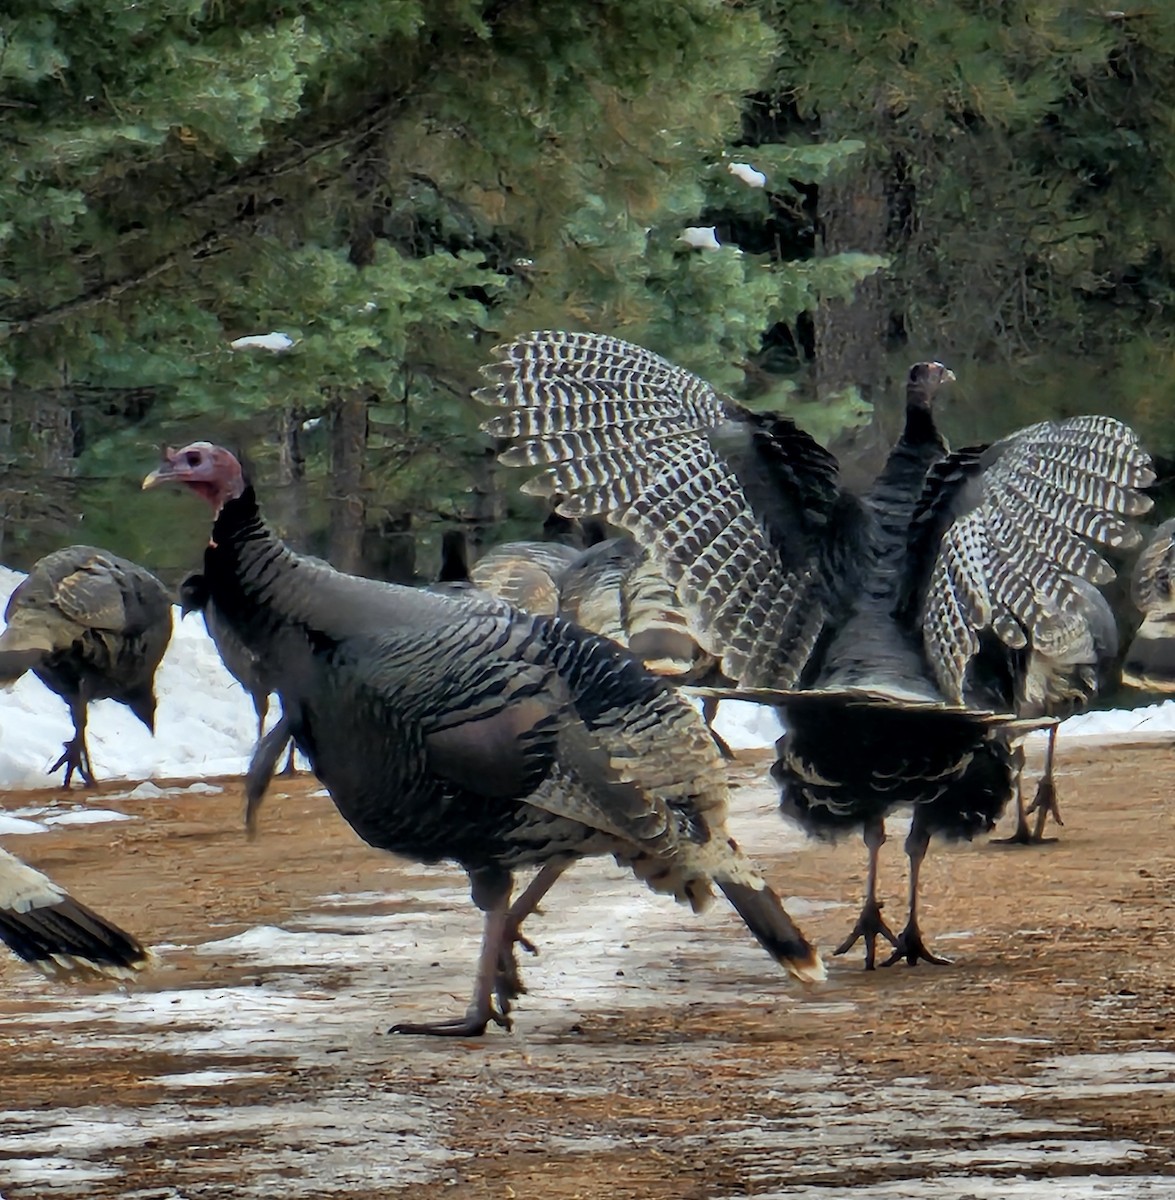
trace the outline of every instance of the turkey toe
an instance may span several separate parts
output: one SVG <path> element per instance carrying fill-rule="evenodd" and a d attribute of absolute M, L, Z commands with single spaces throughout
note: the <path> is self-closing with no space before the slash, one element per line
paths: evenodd
<path fill-rule="evenodd" d="M 864 965 L 866 970 L 873 970 L 875 966 L 877 940 L 880 936 L 896 947 L 899 941 L 881 915 L 882 904 L 874 900 L 866 902 L 857 921 L 847 937 L 833 952 L 837 957 L 846 954 L 859 940 L 863 940 L 865 945 L 865 958 Z"/>

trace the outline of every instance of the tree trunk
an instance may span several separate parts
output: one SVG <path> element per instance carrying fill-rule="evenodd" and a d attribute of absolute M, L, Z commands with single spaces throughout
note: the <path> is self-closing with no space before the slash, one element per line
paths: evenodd
<path fill-rule="evenodd" d="M 288 407 L 281 410 L 278 430 L 275 438 L 277 449 L 277 465 L 271 504 L 274 523 L 284 539 L 296 549 L 302 550 L 306 548 L 308 536 L 308 500 L 306 486 L 306 465 L 301 443 L 302 424 L 307 415 L 300 408 Z"/>
<path fill-rule="evenodd" d="M 834 440 L 831 447 L 841 461 L 843 475 L 850 486 L 872 479 L 883 464 L 890 440 L 886 435 L 885 402 L 889 392 L 886 357 L 889 317 L 886 277 L 879 272 L 858 284 L 852 299 L 823 301 L 815 315 L 815 379 L 818 398 L 830 401 L 854 388 L 873 411 L 869 423 Z M 824 253 L 828 255 L 851 251 L 880 254 L 888 253 L 889 208 L 884 168 L 871 159 L 851 174 L 821 185 L 819 192 L 819 215 Z"/>
<path fill-rule="evenodd" d="M 356 573 L 361 569 L 366 511 L 364 480 L 368 426 L 366 393 L 347 393 L 333 400 L 329 410 L 330 426 L 329 524 L 328 556 L 332 564 L 341 571 Z"/>

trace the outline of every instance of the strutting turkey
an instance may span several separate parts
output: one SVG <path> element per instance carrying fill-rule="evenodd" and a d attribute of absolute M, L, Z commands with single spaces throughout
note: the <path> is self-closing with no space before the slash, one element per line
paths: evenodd
<path fill-rule="evenodd" d="M 156 704 L 154 676 L 172 635 L 171 601 L 163 584 L 141 566 L 99 549 L 77 544 L 42 557 L 10 596 L 5 613 L 6 627 L 0 637 L 0 686 L 13 683 L 29 670 L 68 704 L 75 732 L 49 773 L 64 765 L 67 787 L 76 771 L 87 786 L 95 782 L 85 735 L 89 702 L 109 697 L 125 705 L 153 733 Z"/>
<path fill-rule="evenodd" d="M 717 753 L 694 709 L 617 646 L 566 622 L 346 575 L 293 553 L 265 525 L 236 458 L 222 448 L 200 441 L 171 452 L 142 485 L 185 484 L 211 503 L 216 514 L 203 568 L 211 599 L 242 642 L 261 657 L 272 676 L 296 743 L 348 822 L 367 843 L 423 862 L 454 860 L 470 874 L 473 901 L 486 915 L 474 995 L 463 1018 L 393 1027 L 396 1032 L 478 1036 L 491 1021 L 508 1027 L 511 1001 L 522 992 L 514 952 L 522 923 L 567 865 L 588 854 L 613 854 L 651 887 L 702 908 L 717 883 L 763 946 L 797 978 L 823 978 L 821 959 L 724 829 L 728 791 Z M 511 907 L 512 872 L 530 864 L 541 869 Z"/>
<path fill-rule="evenodd" d="M 559 613 L 581 626 L 608 637 L 633 651 L 649 671 L 679 685 L 728 684 L 718 669 L 716 657 L 704 650 L 692 633 L 675 589 L 649 554 L 630 537 L 610 538 L 580 553 L 564 571 L 559 582 Z M 702 701 L 703 717 L 723 758 L 734 758 L 730 748 L 713 727 L 719 701 L 709 695 Z"/>
<path fill-rule="evenodd" d="M 1143 619 L 1124 658 L 1121 681 L 1131 687 L 1161 693 L 1175 692 L 1175 559 L 1175 518 L 1158 525 L 1135 565 L 1131 582 L 1131 598 Z"/>
<path fill-rule="evenodd" d="M 151 957 L 136 939 L 82 904 L 40 872 L 0 848 L 0 938 L 16 956 L 48 976 L 94 975 L 125 979 L 147 965 Z"/>
<path fill-rule="evenodd" d="M 498 347 L 478 399 L 504 410 L 484 424 L 488 433 L 513 442 L 502 462 L 544 468 L 523 486 L 531 494 L 563 494 L 562 513 L 602 513 L 645 545 L 675 585 L 697 637 L 746 693 L 785 707 L 787 728 L 772 772 L 781 785 L 782 811 L 818 837 L 861 828 L 870 854 L 866 897 L 860 919 L 838 954 L 863 937 L 870 968 L 878 935 L 895 945 L 889 961 L 938 961 L 925 946 L 917 919 L 918 873 L 932 834 L 966 838 L 991 829 L 1011 796 L 1016 763 L 1008 744 L 1029 724 L 1013 716 L 1036 675 L 1083 680 L 1098 659 L 1093 589 L 1114 573 L 1090 545 L 1127 546 L 1138 536 L 1127 520 L 1151 505 L 1138 491 L 1154 476 L 1133 432 L 1112 418 L 1093 416 L 1033 425 L 988 448 L 950 453 L 932 417 L 934 394 L 954 376 L 939 363 L 919 363 L 910 372 L 904 430 L 869 493 L 858 498 L 839 487 L 837 459 L 785 417 L 750 412 L 694 375 L 639 347 L 608 336 L 546 330 Z M 911 804 L 909 922 L 896 939 L 881 917 L 875 889 L 877 859 L 888 811 Z"/>
<path fill-rule="evenodd" d="M 179 596 L 182 616 L 196 611 L 201 613 L 208 633 L 225 668 L 250 696 L 257 718 L 258 738 L 248 779 L 264 779 L 260 788 L 247 786 L 246 826 L 251 836 L 256 833 L 256 814 L 266 785 L 279 759 L 288 746 L 288 754 L 284 774 L 293 774 L 295 766 L 295 749 L 290 738 L 287 723 L 280 719 L 275 725 L 276 734 L 265 741 L 265 722 L 268 715 L 273 687 L 263 668 L 260 658 L 239 640 L 211 600 L 203 573 L 193 571 L 180 583 Z"/>

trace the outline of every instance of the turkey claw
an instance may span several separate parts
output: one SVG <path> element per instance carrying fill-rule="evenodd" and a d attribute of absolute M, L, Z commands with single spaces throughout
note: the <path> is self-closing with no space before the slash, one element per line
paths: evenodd
<path fill-rule="evenodd" d="M 836 957 L 845 954 L 860 940 L 865 940 L 865 970 L 873 970 L 875 966 L 876 950 L 876 943 L 879 936 L 884 938 L 892 945 L 897 946 L 898 940 L 881 915 L 882 903 L 870 899 L 865 904 L 857 921 L 847 938 L 832 952 Z"/>
<path fill-rule="evenodd" d="M 509 1032 L 512 1028 L 512 1023 L 507 1013 L 501 1012 L 490 1006 L 483 1012 L 479 1006 L 473 1005 L 463 1017 L 433 1022 L 404 1022 L 395 1024 L 388 1030 L 388 1034 L 400 1034 L 447 1037 L 482 1037 L 491 1021 Z"/>
<path fill-rule="evenodd" d="M 932 954 L 926 946 L 920 930 L 917 925 L 909 925 L 898 935 L 893 953 L 880 965 L 888 967 L 902 960 L 912 967 L 923 961 L 935 965 L 951 965 L 952 960 Z"/>

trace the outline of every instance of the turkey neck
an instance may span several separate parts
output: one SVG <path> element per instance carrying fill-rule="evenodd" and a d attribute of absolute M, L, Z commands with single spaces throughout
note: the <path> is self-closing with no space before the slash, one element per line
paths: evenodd
<path fill-rule="evenodd" d="M 892 449 L 885 465 L 865 499 L 865 503 L 875 517 L 876 529 L 873 541 L 873 566 L 868 592 L 891 611 L 897 596 L 897 590 L 907 555 L 911 520 L 922 497 L 928 471 L 950 451 L 938 429 L 926 400 L 910 398 L 907 402 L 904 431 Z"/>
<path fill-rule="evenodd" d="M 829 646 L 817 686 L 838 687 L 867 687 L 907 699 L 934 700 L 941 699 L 928 682 L 922 652 L 914 631 L 902 627 L 894 617 L 907 560 L 910 525 L 931 468 L 949 452 L 925 400 L 910 398 L 907 403 L 905 427 L 863 504 L 872 519 L 868 561 L 856 606 Z"/>

